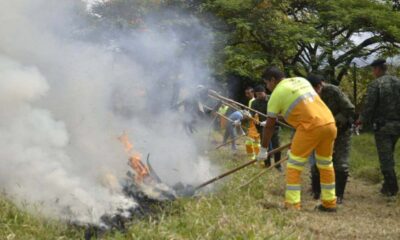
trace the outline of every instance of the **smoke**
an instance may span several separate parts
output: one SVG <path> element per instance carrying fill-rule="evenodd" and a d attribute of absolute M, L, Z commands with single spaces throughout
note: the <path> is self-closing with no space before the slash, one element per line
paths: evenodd
<path fill-rule="evenodd" d="M 211 33 L 194 18 L 184 14 L 166 11 L 164 17 L 173 14 L 186 18 L 189 25 L 177 28 L 158 24 L 162 20 L 150 15 L 144 16 L 146 28 L 136 28 L 118 27 L 97 13 L 88 13 L 86 4 L 78 1 L 62 0 L 55 1 L 41 0 L 14 0 L 0 2 L 0 93 L 0 165 L 0 187 L 11 198 L 50 217 L 88 223 L 97 223 L 102 214 L 115 212 L 119 208 L 133 207 L 137 204 L 134 200 L 126 198 L 119 187 L 111 189 L 108 185 L 122 179 L 128 169 L 126 153 L 117 138 L 124 132 L 128 134 L 136 150 L 145 156 L 149 153 L 153 167 L 164 181 L 171 185 L 180 182 L 192 184 L 206 180 L 215 173 L 207 159 L 199 156 L 194 138 L 186 133 L 181 123 L 191 117 L 171 108 L 186 94 L 191 96 L 195 85 L 209 82 L 209 70 L 204 63 L 210 51 Z M 118 17 L 118 11 L 113 16 Z"/>

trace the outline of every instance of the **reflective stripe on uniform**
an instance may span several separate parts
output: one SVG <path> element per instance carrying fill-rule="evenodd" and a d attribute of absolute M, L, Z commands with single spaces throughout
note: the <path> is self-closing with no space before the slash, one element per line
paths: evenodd
<path fill-rule="evenodd" d="M 298 157 L 294 155 L 290 152 L 289 151 L 288 157 L 289 155 L 288 163 L 288 167 L 291 167 L 301 171 L 304 167 L 307 161 L 307 158 Z"/>
<path fill-rule="evenodd" d="M 300 191 L 301 189 L 301 185 L 292 185 L 288 184 L 287 183 L 286 190 L 296 191 Z"/>
<path fill-rule="evenodd" d="M 321 183 L 321 189 L 323 189 L 330 190 L 335 189 L 335 184 L 334 183 L 332 184 L 325 184 Z"/>
<path fill-rule="evenodd" d="M 308 93 L 307 93 L 298 97 L 288 108 L 285 114 L 284 118 L 287 119 L 289 115 L 296 106 L 302 101 L 308 98 L 312 98 L 317 95 L 315 94 L 317 93 L 310 92 Z"/>
<path fill-rule="evenodd" d="M 317 165 L 328 166 L 332 163 L 332 161 L 326 160 L 324 160 L 316 159 Z"/>

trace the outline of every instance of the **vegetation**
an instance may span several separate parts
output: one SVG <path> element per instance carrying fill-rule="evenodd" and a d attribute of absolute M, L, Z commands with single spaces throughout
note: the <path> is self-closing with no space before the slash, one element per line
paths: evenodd
<path fill-rule="evenodd" d="M 244 1 L 216 0 L 214 1 L 206 1 L 205 8 L 213 12 L 231 27 L 226 29 L 228 44 L 224 47 L 226 58 L 224 68 L 226 72 L 233 72 L 241 76 L 258 79 L 260 72 L 265 65 L 276 64 L 284 67 L 288 75 L 298 75 L 303 76 L 310 72 L 322 72 L 332 83 L 339 84 L 348 71 L 351 64 L 356 58 L 364 58 L 376 53 L 383 55 L 392 55 L 398 53 L 400 38 L 399 18 L 400 13 L 392 10 L 393 6 L 391 2 L 368 0 L 334 0 L 330 1 L 322 0 L 312 0 L 300 1 L 294 0 L 276 1 L 272 0 L 258 1 L 248 0 Z"/>
<path fill-rule="evenodd" d="M 157 15 L 160 32 L 166 26 L 185 31 L 198 22 L 190 21 L 193 14 L 215 32 L 215 56 L 210 61 L 218 80 L 232 84 L 234 78 L 254 83 L 259 81 L 262 70 L 268 65 L 278 65 L 284 68 L 287 74 L 303 76 L 310 72 L 320 72 L 332 82 L 339 85 L 360 104 L 367 84 L 372 78 L 368 69 L 356 67 L 358 95 L 353 97 L 353 78 L 349 74 L 353 62 L 357 59 L 365 59 L 371 56 L 393 56 L 399 54 L 400 40 L 400 1 L 356 0 L 185 0 L 153 0 L 149 1 L 127 0 L 114 0 L 93 9 L 103 17 L 92 19 L 94 25 L 99 24 L 110 27 L 117 27 L 122 30 L 146 28 L 146 16 Z M 134 219 L 127 232 L 111 232 L 104 234 L 103 239 L 300 239 L 341 238 L 348 239 L 397 239 L 400 226 L 400 197 L 389 199 L 378 195 L 381 179 L 373 136 L 367 133 L 353 137 L 351 156 L 351 177 L 344 203 L 336 214 L 325 214 L 312 211 L 317 202 L 310 197 L 308 173 L 304 173 L 303 210 L 299 212 L 283 210 L 282 205 L 284 190 L 284 175 L 273 169 L 246 188 L 237 188 L 261 170 L 256 166 L 247 168 L 216 184 L 212 192 L 193 198 L 186 198 L 168 203 L 155 214 L 142 219 Z M 64 223 L 45 219 L 21 210 L 4 195 L 0 197 L 0 239 L 83 239 L 84 230 Z M 228 149 L 210 152 L 209 158 L 223 169 L 233 168 L 247 160 L 244 155 L 232 156 Z M 166 8 L 171 13 L 184 11 L 186 14 L 164 14 Z M 400 147 L 397 145 L 396 158 L 400 158 Z M 399 68 L 389 69 L 399 74 Z M 288 139 L 288 132 L 284 132 L 284 139 Z M 400 164 L 395 167 L 400 173 Z M 182 43 L 182 48 L 190 48 Z M 240 152 L 244 152 L 242 143 Z"/>
<path fill-rule="evenodd" d="M 400 211 L 400 198 L 388 199 L 378 194 L 381 177 L 379 170 L 376 152 L 372 136 L 368 134 L 353 137 L 351 157 L 351 177 L 345 197 L 345 202 L 336 214 L 327 214 L 316 212 L 312 209 L 318 203 L 310 197 L 309 190 L 309 182 L 308 173 L 303 173 L 303 210 L 299 212 L 283 210 L 282 205 L 284 190 L 284 176 L 274 169 L 260 178 L 247 188 L 239 189 L 237 188 L 261 170 L 255 166 L 243 170 L 215 186 L 214 190 L 210 193 L 194 198 L 180 199 L 166 205 L 159 213 L 140 220 L 134 220 L 126 233 L 112 232 L 106 234 L 103 239 L 286 239 L 318 239 L 322 238 L 367 239 L 397 239 L 400 225 L 398 218 Z M 0 239 L 82 239 L 84 235 L 84 230 L 33 216 L 23 211 L 19 210 L 3 196 L 0 201 Z M 246 157 L 242 155 L 233 157 L 227 148 L 210 154 L 212 161 L 221 165 L 223 169 L 229 169 L 244 162 Z M 397 147 L 396 158 L 400 158 L 400 147 Z M 289 133 L 284 133 L 284 139 L 288 138 Z M 397 171 L 400 172 L 400 165 L 397 163 Z M 245 152 L 243 143 L 240 151 Z"/>

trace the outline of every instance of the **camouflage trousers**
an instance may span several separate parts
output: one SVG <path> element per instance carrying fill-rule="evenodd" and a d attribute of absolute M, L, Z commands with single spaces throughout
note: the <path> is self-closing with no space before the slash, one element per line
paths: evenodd
<path fill-rule="evenodd" d="M 349 169 L 349 156 L 351 144 L 351 130 L 349 129 L 338 129 L 338 133 L 334 145 L 333 159 L 332 159 L 335 172 L 341 172 L 348 173 Z"/>
<path fill-rule="evenodd" d="M 394 158 L 394 152 L 396 143 L 399 139 L 400 135 L 399 133 L 392 134 L 382 133 L 378 131 L 376 132 L 375 133 L 375 141 L 378 153 L 380 164 L 381 171 L 389 171 L 394 170 L 395 163 Z"/>

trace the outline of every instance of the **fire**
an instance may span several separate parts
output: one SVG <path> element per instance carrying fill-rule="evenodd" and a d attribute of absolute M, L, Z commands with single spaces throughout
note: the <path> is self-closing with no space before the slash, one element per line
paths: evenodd
<path fill-rule="evenodd" d="M 128 164 L 129 164 L 136 174 L 135 175 L 135 182 L 138 183 L 142 183 L 144 179 L 145 178 L 149 176 L 149 172 L 148 167 L 144 164 L 142 163 L 141 158 L 141 154 L 133 150 L 133 145 L 129 140 L 128 136 L 125 132 L 123 135 L 118 138 L 124 145 L 125 150 L 128 154 L 129 156 L 129 160 Z"/>

